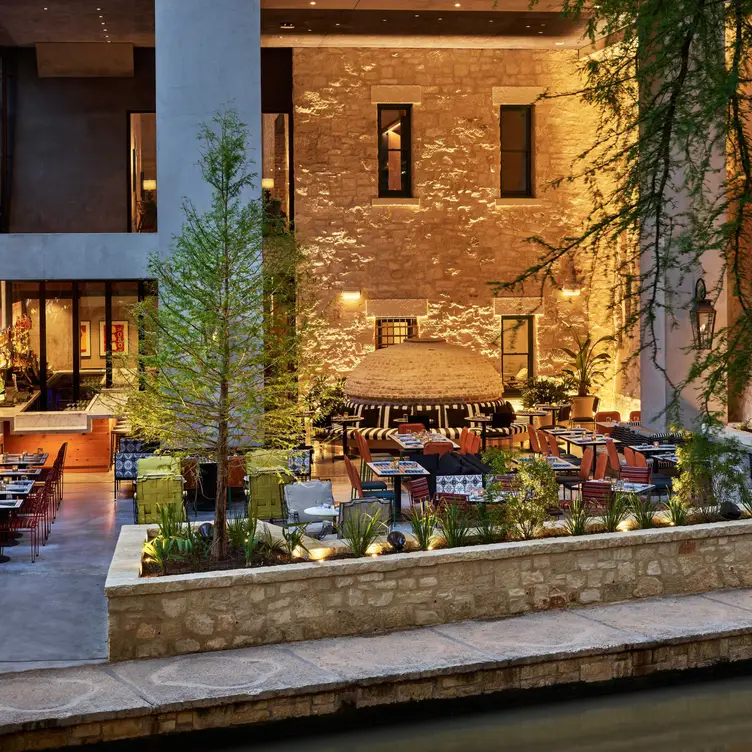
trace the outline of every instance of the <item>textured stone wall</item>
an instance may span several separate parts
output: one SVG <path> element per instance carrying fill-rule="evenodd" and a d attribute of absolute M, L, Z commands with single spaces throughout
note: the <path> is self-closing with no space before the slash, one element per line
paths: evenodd
<path fill-rule="evenodd" d="M 138 571 L 145 528 L 123 527 L 105 590 L 108 600 L 109 660 L 153 657 L 354 634 L 364 634 L 472 619 L 489 619 L 527 612 L 656 596 L 698 593 L 730 587 L 752 587 L 752 522 L 734 522 L 613 534 L 432 551 L 371 558 L 139 580 Z"/>
<path fill-rule="evenodd" d="M 573 97 L 544 101 L 535 104 L 535 205 L 499 205 L 499 102 L 519 89 L 528 99 L 538 91 L 563 92 L 577 88 L 576 60 L 572 52 L 519 50 L 296 49 L 294 61 L 296 225 L 313 258 L 317 288 L 322 297 L 327 325 L 317 336 L 313 363 L 324 371 L 347 373 L 374 345 L 374 320 L 365 316 L 365 299 L 428 299 L 429 315 L 420 322 L 421 335 L 446 337 L 449 341 L 471 346 L 499 367 L 500 325 L 487 281 L 512 279 L 536 260 L 539 251 L 525 239 L 535 234 L 554 244 L 578 228 L 589 208 L 587 196 L 579 183 L 548 190 L 549 183 L 568 174 L 572 160 L 594 137 L 595 113 Z M 372 86 L 420 86 L 420 103 L 413 106 L 413 192 L 420 206 L 385 206 L 372 204 L 377 195 L 377 105 L 372 102 Z M 587 320 L 596 335 L 611 333 L 619 313 L 608 309 L 616 283 L 612 270 L 593 265 L 592 260 L 577 259 L 577 269 L 585 280 L 585 295 L 569 299 L 547 286 L 537 320 L 538 369 L 541 374 L 558 373 L 562 359 L 556 348 L 566 343 L 566 324 L 583 325 Z M 606 407 L 618 401 L 618 395 L 638 396 L 634 372 L 609 383 L 601 394 Z M 344 287 L 364 292 L 360 302 L 342 302 L 337 295 Z M 525 294 L 540 295 L 540 287 L 530 284 Z"/>

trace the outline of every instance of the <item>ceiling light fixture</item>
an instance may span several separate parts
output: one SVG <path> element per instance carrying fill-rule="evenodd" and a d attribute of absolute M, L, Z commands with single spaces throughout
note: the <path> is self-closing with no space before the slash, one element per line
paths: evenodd
<path fill-rule="evenodd" d="M 454 5 L 454 7 L 458 8 L 461 7 L 461 3 L 457 2 Z"/>
<path fill-rule="evenodd" d="M 565 43 L 566 42 L 558 41 L 554 43 L 556 44 L 554 45 L 559 46 L 563 46 Z"/>
<path fill-rule="evenodd" d="M 295 28 L 295 27 L 294 23 L 290 22 L 284 22 L 280 24 L 280 28 L 284 30 L 291 30 Z"/>

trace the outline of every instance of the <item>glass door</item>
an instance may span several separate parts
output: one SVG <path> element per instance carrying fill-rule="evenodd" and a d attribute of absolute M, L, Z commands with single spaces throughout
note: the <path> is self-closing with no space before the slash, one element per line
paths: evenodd
<path fill-rule="evenodd" d="M 506 316 L 501 319 L 502 326 L 501 341 L 501 368 L 505 394 L 512 396 L 521 392 L 528 380 L 534 375 L 533 370 L 534 318 L 530 316 L 522 316 L 516 317 Z"/>

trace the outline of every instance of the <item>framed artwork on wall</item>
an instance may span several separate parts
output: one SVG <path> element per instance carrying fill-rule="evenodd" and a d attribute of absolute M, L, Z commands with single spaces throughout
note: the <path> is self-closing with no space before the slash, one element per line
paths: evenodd
<path fill-rule="evenodd" d="M 80 321 L 80 358 L 91 358 L 91 321 Z"/>
<path fill-rule="evenodd" d="M 111 338 L 112 354 L 124 354 L 128 353 L 128 321 L 112 321 Z M 106 325 L 106 321 L 99 321 L 99 348 L 101 357 L 106 357 L 105 329 Z"/>

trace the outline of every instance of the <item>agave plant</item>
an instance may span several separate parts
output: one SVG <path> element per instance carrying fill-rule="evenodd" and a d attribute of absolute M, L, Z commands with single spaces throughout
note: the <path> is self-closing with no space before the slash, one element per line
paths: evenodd
<path fill-rule="evenodd" d="M 303 539 L 305 536 L 305 524 L 300 524 L 296 525 L 291 525 L 282 529 L 283 540 L 286 554 L 289 559 L 293 559 L 299 550 L 309 554 L 309 551 L 303 543 Z"/>
<path fill-rule="evenodd" d="M 157 524 L 159 537 L 166 539 L 171 539 L 181 534 L 181 524 L 185 519 L 185 511 L 182 505 L 178 506 L 170 504 L 164 505 L 158 504 L 157 507 L 158 520 Z"/>
<path fill-rule="evenodd" d="M 589 333 L 583 338 L 573 331 L 573 335 L 576 345 L 576 349 L 564 348 L 559 349 L 570 358 L 570 364 L 561 370 L 565 377 L 570 381 L 578 396 L 587 396 L 590 392 L 591 387 L 600 384 L 603 380 L 612 358 L 610 353 L 603 350 L 598 352 L 599 348 L 614 341 L 613 336 L 603 336 L 594 341 Z"/>
<path fill-rule="evenodd" d="M 607 532 L 617 532 L 619 526 L 627 517 L 629 510 L 624 492 L 612 493 L 602 516 L 602 521 Z"/>
<path fill-rule="evenodd" d="M 356 557 L 362 557 L 366 555 L 369 548 L 379 536 L 384 534 L 388 529 L 387 525 L 383 522 L 378 515 L 359 514 L 345 520 L 342 532 L 342 539 L 347 549 Z"/>
<path fill-rule="evenodd" d="M 448 548 L 460 547 L 466 545 L 470 530 L 470 526 L 467 513 L 458 504 L 447 504 L 439 515 L 439 528 Z"/>
<path fill-rule="evenodd" d="M 581 499 L 575 499 L 571 504 L 566 514 L 564 521 L 564 526 L 570 535 L 577 536 L 586 534 L 588 525 L 591 518 L 585 505 Z"/>
<path fill-rule="evenodd" d="M 650 496 L 641 497 L 634 493 L 629 493 L 627 503 L 640 529 L 648 529 L 654 527 L 654 518 L 657 511 L 657 505 L 652 500 Z"/>

